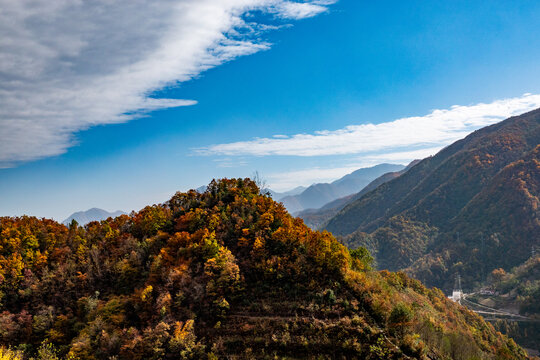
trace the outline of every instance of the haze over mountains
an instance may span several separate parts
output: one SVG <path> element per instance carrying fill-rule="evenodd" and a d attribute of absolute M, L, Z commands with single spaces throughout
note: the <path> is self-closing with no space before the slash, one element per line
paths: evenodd
<path fill-rule="evenodd" d="M 279 199 L 285 206 L 290 213 L 295 214 L 296 212 L 311 208 L 318 208 L 332 201 L 345 196 L 359 192 L 361 190 L 372 181 L 385 173 L 403 170 L 404 166 L 395 164 L 380 164 L 372 167 L 359 169 L 341 178 L 330 183 L 323 183 L 313 184 L 299 194 L 287 196 Z"/>
<path fill-rule="evenodd" d="M 113 212 L 109 212 L 105 210 L 98 208 L 92 208 L 88 210 L 76 212 L 71 215 L 62 222 L 65 225 L 69 225 L 74 219 L 81 226 L 93 221 L 99 221 L 104 220 L 110 217 L 114 218 L 121 215 L 126 213 L 120 210 L 115 211 Z"/>
<path fill-rule="evenodd" d="M 326 223 L 330 219 L 337 214 L 337 212 L 350 203 L 361 197 L 365 194 L 373 190 L 380 185 L 397 177 L 403 174 L 420 161 L 421 160 L 415 160 L 402 170 L 389 172 L 382 175 L 372 181 L 358 192 L 344 197 L 339 198 L 328 203 L 317 209 L 306 209 L 295 214 L 297 216 L 303 219 L 306 224 L 313 229 L 318 229 Z"/>
<path fill-rule="evenodd" d="M 277 200 L 278 201 L 288 196 L 294 196 L 300 194 L 308 188 L 304 186 L 299 186 L 284 192 L 277 192 L 270 189 L 268 189 L 273 199 Z"/>
<path fill-rule="evenodd" d="M 448 289 L 452 287 L 455 274 L 461 274 L 468 287 L 482 280 L 494 269 L 500 267 L 507 270 L 524 262 L 530 255 L 532 246 L 540 246 L 539 198 L 540 194 L 540 109 L 479 130 L 447 147 L 434 156 L 424 159 L 401 176 L 386 183 L 346 206 L 328 222 L 326 229 L 337 235 L 341 235 L 349 246 L 367 246 L 376 257 L 379 267 L 394 270 L 407 268 L 409 272 L 426 283 Z"/>

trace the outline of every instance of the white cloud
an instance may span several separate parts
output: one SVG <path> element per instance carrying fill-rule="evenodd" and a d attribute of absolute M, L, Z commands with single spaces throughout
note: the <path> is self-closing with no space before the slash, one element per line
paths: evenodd
<path fill-rule="evenodd" d="M 392 160 L 389 154 L 400 155 L 405 159 L 410 157 L 402 152 L 419 151 L 426 153 L 443 147 L 467 135 L 476 129 L 496 123 L 506 118 L 526 112 L 540 107 L 540 95 L 524 94 L 524 96 L 467 106 L 454 106 L 445 110 L 435 110 L 424 116 L 403 118 L 388 122 L 377 124 L 350 125 L 342 129 L 332 131 L 326 130 L 316 132 L 312 134 L 298 134 L 287 137 L 281 135 L 270 138 L 258 138 L 247 141 L 213 145 L 195 150 L 198 154 L 232 156 L 236 155 L 269 156 L 273 155 L 294 156 L 313 156 L 363 154 L 368 158 L 374 154 L 382 159 Z"/>
<path fill-rule="evenodd" d="M 438 152 L 444 147 L 441 146 L 434 147 L 422 148 L 421 149 L 405 151 L 396 151 L 386 152 L 379 154 L 370 154 L 362 156 L 361 160 L 362 166 L 370 166 L 382 163 L 390 163 L 407 164 L 416 159 L 423 159 L 430 156 L 434 155 Z"/>
<path fill-rule="evenodd" d="M 335 3 L 335 1 L 316 1 L 303 3 L 287 1 L 279 2 L 275 7 L 275 11 L 283 17 L 293 19 L 300 19 L 312 17 L 317 15 L 328 10 L 327 6 L 331 4 Z"/>
<path fill-rule="evenodd" d="M 73 133 L 95 125 L 125 122 L 153 110 L 196 104 L 193 100 L 170 99 L 158 99 L 150 97 L 154 91 L 189 80 L 205 70 L 240 56 L 251 54 L 269 48 L 269 44 L 260 39 L 261 32 L 277 28 L 273 25 L 245 22 L 244 16 L 256 10 L 274 14 L 279 18 L 301 19 L 323 12 L 332 1 L 307 1 L 300 3 L 281 0 L 171 0 L 149 1 L 138 0 L 122 1 L 97 0 L 93 1 L 69 0 L 0 0 L 0 167 L 62 153 L 74 144 Z"/>

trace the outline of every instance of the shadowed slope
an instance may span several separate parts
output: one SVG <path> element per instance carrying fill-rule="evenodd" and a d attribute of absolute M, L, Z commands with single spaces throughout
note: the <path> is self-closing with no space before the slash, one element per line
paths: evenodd
<path fill-rule="evenodd" d="M 328 222 L 327 229 L 339 235 L 348 235 L 346 242 L 369 245 L 375 251 L 378 262 L 391 269 L 403 268 L 411 265 L 414 274 L 432 285 L 451 287 L 453 274 L 465 271 L 465 280 L 470 286 L 495 267 L 509 268 L 524 261 L 533 244 L 540 245 L 540 227 L 538 221 L 538 153 L 537 146 L 540 142 L 540 109 L 529 113 L 508 119 L 498 124 L 481 129 L 444 149 L 435 156 L 425 159 L 405 174 L 380 186 L 360 199 L 350 204 Z M 486 271 L 466 271 L 476 268 L 481 261 Z M 405 249 L 405 254 L 391 249 Z"/>

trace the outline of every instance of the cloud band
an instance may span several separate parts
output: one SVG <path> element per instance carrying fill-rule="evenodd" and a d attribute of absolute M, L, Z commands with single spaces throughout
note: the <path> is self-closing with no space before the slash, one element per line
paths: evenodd
<path fill-rule="evenodd" d="M 332 131 L 326 130 L 316 132 L 312 134 L 298 134 L 290 136 L 281 135 L 270 138 L 257 138 L 252 140 L 221 144 L 195 149 L 194 151 L 201 155 L 250 156 L 319 156 L 361 154 L 394 152 L 398 149 L 410 148 L 419 149 L 430 149 L 443 147 L 467 135 L 478 128 L 493 124 L 511 116 L 518 115 L 534 109 L 540 107 L 540 95 L 526 94 L 522 96 L 468 106 L 453 106 L 449 109 L 441 110 L 435 110 L 424 116 L 403 118 L 378 124 L 351 125 L 341 129 Z"/>

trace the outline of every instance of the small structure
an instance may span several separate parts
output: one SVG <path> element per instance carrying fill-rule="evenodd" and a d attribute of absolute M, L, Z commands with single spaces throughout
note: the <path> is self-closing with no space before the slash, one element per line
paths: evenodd
<path fill-rule="evenodd" d="M 461 300 L 463 297 L 463 293 L 461 287 L 461 281 L 459 273 L 456 277 L 456 281 L 452 295 L 447 298 L 451 299 L 453 301 L 458 303 L 461 304 Z"/>
<path fill-rule="evenodd" d="M 453 290 L 452 296 L 450 297 L 449 298 L 455 302 L 462 304 L 461 303 L 461 299 L 463 294 L 461 290 Z"/>
<path fill-rule="evenodd" d="M 483 288 L 479 290 L 480 295 L 484 295 L 491 296 L 496 295 L 496 293 L 493 289 L 487 288 Z"/>

